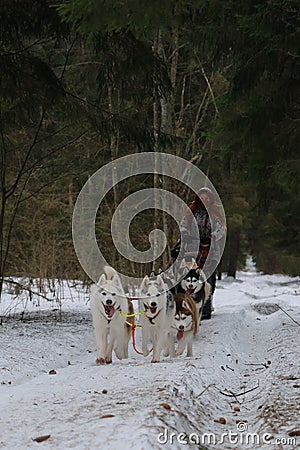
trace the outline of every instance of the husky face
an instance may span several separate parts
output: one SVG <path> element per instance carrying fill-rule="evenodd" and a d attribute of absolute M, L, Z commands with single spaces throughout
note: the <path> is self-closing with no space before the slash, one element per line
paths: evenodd
<path fill-rule="evenodd" d="M 197 317 L 194 300 L 190 296 L 180 295 L 176 295 L 175 298 L 176 311 L 172 323 L 172 328 L 175 333 L 176 331 L 176 337 L 179 342 L 184 336 L 184 332 L 192 331 L 194 335 L 197 327 Z"/>
<path fill-rule="evenodd" d="M 201 290 L 205 281 L 203 277 L 200 269 L 191 269 L 187 274 L 181 282 L 181 286 L 184 291 L 188 294 L 195 294 Z"/>
<path fill-rule="evenodd" d="M 154 280 L 150 280 L 148 276 L 145 276 L 142 282 L 140 290 L 141 292 L 141 302 L 143 306 L 146 315 L 149 319 L 157 316 L 161 310 L 166 308 L 166 288 L 164 282 L 159 274 Z"/>
<path fill-rule="evenodd" d="M 118 312 L 122 309 L 122 305 L 124 302 L 125 295 L 121 283 L 119 276 L 116 273 L 111 279 L 107 279 L 103 273 L 100 278 L 97 284 L 97 298 L 102 308 L 102 311 L 108 320 L 110 320 L 115 316 L 116 312 Z"/>

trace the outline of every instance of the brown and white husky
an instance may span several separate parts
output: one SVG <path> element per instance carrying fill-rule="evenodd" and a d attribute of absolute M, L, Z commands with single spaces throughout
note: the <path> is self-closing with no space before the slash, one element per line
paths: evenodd
<path fill-rule="evenodd" d="M 168 349 L 165 354 L 166 357 L 168 353 L 172 357 L 181 355 L 187 346 L 187 356 L 189 357 L 193 356 L 192 349 L 192 345 L 195 334 L 196 335 L 198 327 L 198 316 L 195 302 L 190 295 L 182 294 L 175 294 L 174 297 L 175 307 L 175 311 L 170 330 L 169 335 Z M 177 344 L 175 351 L 175 340 Z"/>

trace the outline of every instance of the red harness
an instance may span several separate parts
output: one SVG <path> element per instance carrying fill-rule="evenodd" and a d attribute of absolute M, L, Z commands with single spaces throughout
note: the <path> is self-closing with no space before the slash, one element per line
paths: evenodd
<path fill-rule="evenodd" d="M 134 323 L 129 322 L 127 321 L 130 326 L 132 327 L 131 334 L 132 340 L 132 344 L 133 348 L 137 354 L 142 355 L 143 355 L 143 352 L 138 351 L 136 347 L 135 338 L 135 330 L 137 327 L 138 326 Z M 139 298 L 135 297 L 131 297 L 130 300 L 139 300 Z M 153 349 L 152 347 L 149 351 L 151 353 Z"/>

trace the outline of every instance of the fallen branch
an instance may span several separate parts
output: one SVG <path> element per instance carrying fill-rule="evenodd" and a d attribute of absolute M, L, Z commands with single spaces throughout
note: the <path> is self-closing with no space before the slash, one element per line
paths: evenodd
<path fill-rule="evenodd" d="M 31 296 L 35 295 L 42 298 L 47 301 L 50 302 L 51 302 L 54 300 L 49 298 L 45 295 L 36 291 L 35 291 L 23 284 L 10 279 L 5 279 L 5 281 L 6 283 L 14 285 L 18 287 L 22 290 L 27 291 Z"/>
<path fill-rule="evenodd" d="M 266 369 L 270 367 L 271 363 L 271 361 L 267 361 L 266 363 L 245 363 L 245 365 L 252 366 L 262 366 L 266 368 Z"/>
<path fill-rule="evenodd" d="M 224 395 L 228 397 L 237 397 L 243 395 L 244 395 L 255 390 L 259 387 L 259 382 L 256 387 L 253 388 L 243 392 L 236 394 L 231 391 L 227 391 L 230 393 L 226 393 L 222 391 L 218 391 L 223 395 Z"/>
<path fill-rule="evenodd" d="M 295 323 L 299 326 L 300 326 L 300 323 L 298 322 L 289 314 L 281 307 L 277 304 L 274 304 L 283 312 Z"/>
<path fill-rule="evenodd" d="M 204 394 L 210 387 L 214 387 L 216 385 L 214 384 L 209 384 L 204 390 L 200 392 L 201 393 L 195 396 L 194 397 L 194 398 L 198 398 Z"/>

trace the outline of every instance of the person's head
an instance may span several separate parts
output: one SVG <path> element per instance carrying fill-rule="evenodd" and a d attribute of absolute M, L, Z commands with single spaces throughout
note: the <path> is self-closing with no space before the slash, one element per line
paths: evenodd
<path fill-rule="evenodd" d="M 215 201 L 215 197 L 213 193 L 210 188 L 204 187 L 197 191 L 196 194 L 195 199 L 198 198 L 202 204 L 206 205 L 210 205 L 214 203 Z"/>

